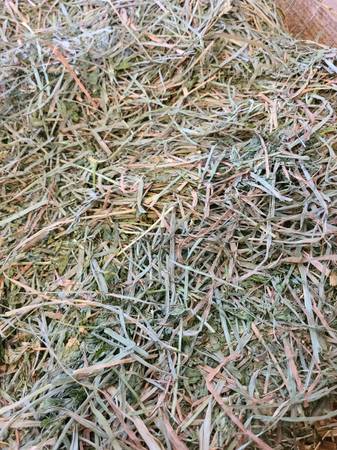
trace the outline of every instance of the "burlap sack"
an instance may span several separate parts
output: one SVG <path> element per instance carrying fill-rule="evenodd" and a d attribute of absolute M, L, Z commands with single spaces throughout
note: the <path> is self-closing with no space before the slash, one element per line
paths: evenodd
<path fill-rule="evenodd" d="M 295 37 L 312 40 L 333 47 L 337 47 L 337 0 L 276 0 L 276 4 L 280 12 L 287 30 Z"/>

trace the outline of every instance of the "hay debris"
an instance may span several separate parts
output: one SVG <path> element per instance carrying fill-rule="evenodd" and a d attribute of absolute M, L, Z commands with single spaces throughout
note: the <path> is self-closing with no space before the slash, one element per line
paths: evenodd
<path fill-rule="evenodd" d="M 0 284 L 1 313 L 0 324 L 0 440 L 3 448 L 38 449 L 245 449 L 324 449 L 334 442 L 337 379 L 336 360 L 337 325 L 335 308 L 337 206 L 336 176 L 336 51 L 295 41 L 281 32 L 272 3 L 261 0 L 215 1 L 36 1 L 18 2 L 6 0 L 1 13 L 0 42 L 1 159 L 0 245 L 1 261 Z"/>

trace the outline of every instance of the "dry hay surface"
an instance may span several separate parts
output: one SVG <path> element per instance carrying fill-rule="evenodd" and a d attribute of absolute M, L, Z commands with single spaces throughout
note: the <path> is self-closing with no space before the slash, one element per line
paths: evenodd
<path fill-rule="evenodd" d="M 1 5 L 0 50 L 1 76 L 0 181 L 0 299 L 0 444 L 5 449 L 204 449 L 335 449 L 337 368 L 336 269 L 337 194 L 336 187 L 336 51 L 295 41 L 281 32 L 272 3 L 261 0 L 213 1 L 5 0 Z"/>

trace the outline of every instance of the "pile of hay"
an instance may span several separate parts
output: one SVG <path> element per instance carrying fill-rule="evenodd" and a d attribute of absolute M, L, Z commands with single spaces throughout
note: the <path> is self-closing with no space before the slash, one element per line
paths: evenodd
<path fill-rule="evenodd" d="M 116 450 L 253 449 L 335 449 L 337 370 L 337 317 L 335 303 L 337 279 L 337 196 L 336 51 L 295 41 L 281 32 L 272 1 L 73 0 L 6 2 L 1 13 L 0 42 L 1 79 L 0 176 L 0 336 L 0 447 L 11 449 L 112 449 Z"/>

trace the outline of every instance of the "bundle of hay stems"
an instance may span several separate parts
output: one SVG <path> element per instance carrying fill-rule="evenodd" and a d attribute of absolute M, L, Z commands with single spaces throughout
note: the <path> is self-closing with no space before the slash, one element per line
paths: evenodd
<path fill-rule="evenodd" d="M 0 447 L 8 449 L 111 449 L 115 450 L 258 449 L 330 450 L 336 446 L 337 333 L 336 298 L 337 274 L 336 105 L 337 74 L 336 51 L 323 45 L 296 40 L 283 32 L 273 0 L 26 0 L 4 0 L 0 18 Z"/>

